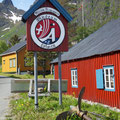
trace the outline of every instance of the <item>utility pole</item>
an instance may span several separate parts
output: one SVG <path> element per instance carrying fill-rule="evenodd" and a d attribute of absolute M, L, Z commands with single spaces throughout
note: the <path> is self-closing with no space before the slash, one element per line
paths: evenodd
<path fill-rule="evenodd" d="M 85 18 L 84 13 L 84 0 L 82 0 L 82 24 L 84 28 L 85 26 L 85 19 L 84 16 Z"/>

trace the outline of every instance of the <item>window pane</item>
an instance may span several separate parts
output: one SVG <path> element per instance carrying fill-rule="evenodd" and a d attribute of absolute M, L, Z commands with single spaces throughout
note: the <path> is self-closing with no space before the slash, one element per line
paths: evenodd
<path fill-rule="evenodd" d="M 72 76 L 74 76 L 74 71 L 72 71 Z"/>
<path fill-rule="evenodd" d="M 110 74 L 113 75 L 113 69 L 110 69 Z"/>
<path fill-rule="evenodd" d="M 10 61 L 10 67 L 12 67 L 12 58 Z"/>
<path fill-rule="evenodd" d="M 114 88 L 114 82 L 111 82 L 111 88 Z"/>
<path fill-rule="evenodd" d="M 3 60 L 3 64 L 5 64 L 5 60 Z"/>
<path fill-rule="evenodd" d="M 110 76 L 110 81 L 113 81 L 113 76 Z"/>
<path fill-rule="evenodd" d="M 109 81 L 109 77 L 107 75 L 106 77 L 106 81 Z"/>
<path fill-rule="evenodd" d="M 15 59 L 13 59 L 13 67 L 15 67 Z"/>
<path fill-rule="evenodd" d="M 106 75 L 108 75 L 108 69 L 106 69 Z"/>
<path fill-rule="evenodd" d="M 75 85 L 75 82 L 73 80 L 73 85 Z"/>
<path fill-rule="evenodd" d="M 77 76 L 75 76 L 75 80 L 77 80 Z"/>
<path fill-rule="evenodd" d="M 75 75 L 77 76 L 77 71 L 75 71 Z"/>
<path fill-rule="evenodd" d="M 109 82 L 106 82 L 106 87 L 109 88 Z"/>
<path fill-rule="evenodd" d="M 72 80 L 74 81 L 74 76 L 72 76 Z"/>

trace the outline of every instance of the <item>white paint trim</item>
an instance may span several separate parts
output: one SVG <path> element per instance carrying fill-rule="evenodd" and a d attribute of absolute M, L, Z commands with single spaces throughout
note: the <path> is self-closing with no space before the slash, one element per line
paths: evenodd
<path fill-rule="evenodd" d="M 59 12 L 56 10 L 52 8 L 48 7 L 45 7 L 41 8 L 35 11 L 34 14 L 36 16 L 37 16 L 42 13 L 46 12 L 50 12 L 58 16 L 60 16 L 60 12 Z"/>

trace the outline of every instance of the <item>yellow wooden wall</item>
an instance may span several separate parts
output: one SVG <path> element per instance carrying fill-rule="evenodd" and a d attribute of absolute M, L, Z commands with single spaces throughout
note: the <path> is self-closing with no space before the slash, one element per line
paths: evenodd
<path fill-rule="evenodd" d="M 18 52 L 18 68 L 20 68 L 20 71 L 24 71 L 22 72 L 27 71 L 29 70 L 32 71 L 34 70 L 34 66 L 30 67 L 26 67 L 24 64 L 25 53 L 26 51 L 26 47 L 23 48 L 23 49 Z M 39 65 L 38 67 L 38 71 L 42 70 L 42 69 Z M 48 66 L 47 70 L 50 70 L 50 67 Z"/>
<path fill-rule="evenodd" d="M 33 71 L 34 70 L 34 66 L 30 67 L 26 67 L 24 64 L 25 53 L 26 51 L 26 47 L 25 47 L 18 52 L 18 53 L 6 55 L 4 56 L 2 56 L 2 72 L 17 72 L 17 70 L 19 67 L 21 72 L 25 72 L 29 70 L 29 71 Z M 10 68 L 10 59 L 11 59 L 15 58 L 15 62 L 16 66 L 15 64 L 16 67 L 12 68 L 14 67 Z M 41 71 L 42 69 L 42 67 L 38 66 L 38 71 Z M 48 65 L 47 70 L 50 70 L 50 67 L 48 62 Z M 3 64 L 3 62 L 5 59 L 5 64 Z"/>
<path fill-rule="evenodd" d="M 16 52 L 15 54 L 5 55 L 7 56 L 2 56 L 2 72 L 16 72 L 17 71 L 17 67 L 16 69 L 17 65 L 17 63 L 16 59 L 17 61 L 16 56 Z M 15 59 L 15 65 L 16 63 L 15 67 L 10 67 L 10 59 Z M 3 64 L 3 62 L 5 59 L 5 64 Z M 12 62 L 12 64 L 13 64 L 13 63 Z"/>

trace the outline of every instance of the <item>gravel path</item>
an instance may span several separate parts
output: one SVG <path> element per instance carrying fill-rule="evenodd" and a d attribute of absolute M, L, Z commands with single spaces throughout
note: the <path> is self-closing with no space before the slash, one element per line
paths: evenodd
<path fill-rule="evenodd" d="M 11 79 L 13 78 L 4 77 L 0 76 L 0 120 L 5 120 L 5 116 L 7 115 L 9 108 L 10 96 L 12 95 L 11 92 L 11 86 L 10 88 L 11 84 Z"/>

